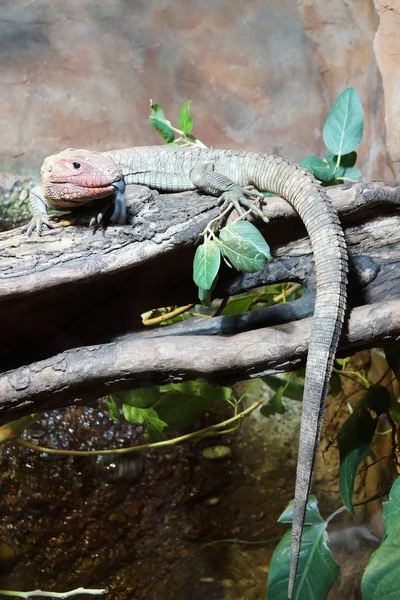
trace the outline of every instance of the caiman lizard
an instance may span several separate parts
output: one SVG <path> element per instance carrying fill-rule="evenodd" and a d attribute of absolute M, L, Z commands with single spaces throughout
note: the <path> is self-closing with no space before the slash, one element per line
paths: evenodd
<path fill-rule="evenodd" d="M 123 195 L 125 184 L 141 184 L 162 192 L 177 192 L 195 189 L 247 207 L 253 194 L 249 187 L 279 195 L 288 201 L 298 213 L 308 231 L 315 260 L 317 286 L 315 307 L 307 361 L 302 411 L 295 495 L 288 597 L 293 596 L 306 509 L 320 436 L 325 401 L 336 351 L 345 315 L 348 261 L 344 235 L 337 215 L 323 189 L 307 171 L 276 156 L 240 151 L 177 147 L 154 146 L 123 149 L 99 153 L 83 150 L 70 149 L 45 159 L 41 172 L 42 186 L 31 191 L 31 202 L 33 217 L 28 229 L 29 235 L 35 228 L 40 235 L 43 225 L 52 226 L 46 211 L 49 206 L 63 210 L 90 203 L 99 198 L 115 193 L 114 211 L 110 221 L 125 222 L 126 211 Z"/>

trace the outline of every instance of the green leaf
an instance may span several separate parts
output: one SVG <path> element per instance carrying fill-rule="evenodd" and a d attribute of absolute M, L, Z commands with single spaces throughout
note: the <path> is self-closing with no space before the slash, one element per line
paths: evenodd
<path fill-rule="evenodd" d="M 271 259 L 270 248 L 257 228 L 247 221 L 239 221 L 226 226 L 221 230 L 219 239 L 221 250 L 235 268 L 244 272 L 252 273 L 258 271 L 263 268 L 267 260 Z"/>
<path fill-rule="evenodd" d="M 159 133 L 164 140 L 165 142 L 170 143 L 174 140 L 175 135 L 172 129 L 167 125 L 161 121 L 150 116 L 149 118 L 150 122 L 158 133 Z"/>
<path fill-rule="evenodd" d="M 224 402 L 230 399 L 233 390 L 229 387 L 210 385 L 206 380 L 199 378 L 194 381 L 190 381 L 176 384 L 176 383 L 169 384 L 167 391 L 175 390 L 187 395 L 198 395 L 210 402 Z"/>
<path fill-rule="evenodd" d="M 151 103 L 151 116 L 158 119 L 159 120 L 164 122 L 169 125 L 171 125 L 170 121 L 167 120 L 165 116 L 164 112 L 162 108 L 159 104 L 155 103 Z"/>
<path fill-rule="evenodd" d="M 379 548 L 372 555 L 366 568 L 362 579 L 361 586 L 362 596 L 363 600 L 397 600 L 399 593 L 400 551 L 400 477 L 398 477 L 395 482 L 391 490 L 388 502 L 383 503 L 383 510 L 385 525 L 385 537 Z"/>
<path fill-rule="evenodd" d="M 158 439 L 166 439 L 165 435 L 162 434 L 163 429 L 169 425 L 161 420 L 152 408 L 145 409 L 134 407 L 124 403 L 122 406 L 124 416 L 127 421 L 132 424 L 145 424 L 149 433 L 150 431 L 153 436 L 157 430 L 158 434 Z"/>
<path fill-rule="evenodd" d="M 355 165 L 357 158 L 357 152 L 353 151 L 352 152 L 342 155 L 340 161 L 340 166 L 347 168 L 351 168 Z M 334 161 L 336 165 L 337 160 L 337 156 L 334 156 Z"/>
<path fill-rule="evenodd" d="M 324 600 L 339 574 L 340 567 L 333 559 L 327 544 L 326 524 L 324 522 L 312 526 L 306 527 L 303 534 L 297 574 L 293 600 Z M 275 600 L 287 600 L 290 558 L 291 532 L 289 531 L 284 536 L 273 553 L 268 581 L 268 598 Z"/>
<path fill-rule="evenodd" d="M 345 368 L 350 361 L 351 359 L 351 357 L 347 357 L 343 359 L 337 358 L 335 359 L 338 364 L 343 368 Z"/>
<path fill-rule="evenodd" d="M 165 117 L 163 110 L 159 104 L 151 104 L 151 114 L 149 118 L 150 122 L 159 134 L 161 135 L 165 142 L 170 143 L 174 141 L 175 136 L 174 132 L 171 127 L 171 123 Z"/>
<path fill-rule="evenodd" d="M 175 391 L 179 391 L 180 393 L 190 395 L 199 394 L 200 382 L 205 381 L 201 379 L 199 379 L 192 381 L 188 381 L 180 383 L 174 383 L 168 384 L 166 392 Z"/>
<path fill-rule="evenodd" d="M 360 169 L 346 168 L 342 176 L 341 176 L 344 181 L 351 181 L 355 182 L 359 180 L 361 173 Z"/>
<path fill-rule="evenodd" d="M 146 442 L 150 444 L 163 441 L 168 439 L 166 435 L 165 435 L 162 430 L 167 425 L 165 424 L 161 427 L 159 424 L 164 422 L 160 421 L 155 422 L 149 421 L 146 424 L 146 433 L 144 434 L 144 438 Z"/>
<path fill-rule="evenodd" d="M 20 437 L 23 431 L 31 426 L 45 414 L 43 413 L 32 413 L 32 414 L 21 417 L 17 419 L 5 420 L 7 417 L 3 417 L 4 421 L 0 426 L 0 445 L 9 441 L 15 437 Z M 10 419 L 10 416 L 7 418 Z"/>
<path fill-rule="evenodd" d="M 335 397 L 341 393 L 342 389 L 341 378 L 339 374 L 333 371 L 330 381 L 329 394 Z"/>
<path fill-rule="evenodd" d="M 275 414 L 285 414 L 285 408 L 282 401 L 284 386 L 281 386 L 269 400 L 261 406 L 260 413 L 265 417 L 269 417 Z"/>
<path fill-rule="evenodd" d="M 184 105 L 182 109 L 181 110 L 179 119 L 180 127 L 180 128 L 184 134 L 185 135 L 189 134 L 192 130 L 193 126 L 193 121 L 191 116 L 189 112 L 189 108 L 192 101 L 188 100 Z"/>
<path fill-rule="evenodd" d="M 364 118 L 363 111 L 359 96 L 355 88 L 349 87 L 340 94 L 333 107 L 324 125 L 323 132 L 323 138 L 326 146 L 334 155 L 345 155 L 353 151 L 360 144 L 363 134 Z"/>
<path fill-rule="evenodd" d="M 283 396 L 290 399 L 298 401 L 302 401 L 304 389 L 304 385 L 293 381 L 286 382 L 280 378 L 275 376 L 268 375 L 261 378 L 272 390 L 276 391 L 283 385 L 284 387 Z"/>
<path fill-rule="evenodd" d="M 204 306 L 207 307 L 211 307 L 212 302 L 211 295 L 211 291 L 209 290 L 205 290 L 201 288 L 198 288 L 198 295 L 199 299 Z"/>
<path fill-rule="evenodd" d="M 198 380 L 199 382 L 198 394 L 204 399 L 211 403 L 227 402 L 231 398 L 232 394 L 232 388 L 225 386 L 213 386 L 204 380 Z"/>
<path fill-rule="evenodd" d="M 391 402 L 389 410 L 391 418 L 393 419 L 395 423 L 400 424 L 400 405 L 399 400 L 395 396 L 391 395 Z"/>
<path fill-rule="evenodd" d="M 355 476 L 359 465 L 365 457 L 367 453 L 377 425 L 379 415 L 389 408 L 390 400 L 390 395 L 386 388 L 379 386 L 371 386 L 365 393 L 356 406 L 353 413 L 349 417 L 343 424 L 338 434 L 338 443 L 340 458 L 340 477 L 339 484 L 341 497 L 345 506 L 350 513 L 354 513 L 353 509 L 352 500 Z M 376 416 L 371 414 L 372 410 Z"/>
<path fill-rule="evenodd" d="M 305 525 L 314 525 L 318 524 L 325 523 L 325 521 L 321 516 L 319 512 L 317 500 L 314 495 L 310 495 L 306 508 Z M 289 524 L 293 522 L 294 514 L 294 501 L 292 500 L 281 515 L 278 520 L 279 523 L 285 523 Z"/>
<path fill-rule="evenodd" d="M 276 284 L 274 285 L 270 285 L 266 286 L 263 293 L 257 295 L 257 299 L 259 303 L 271 303 L 274 297 L 283 293 L 286 284 Z"/>
<path fill-rule="evenodd" d="M 123 392 L 118 392 L 115 396 L 125 404 L 129 405 L 133 407 L 142 408 L 148 408 L 152 406 L 156 403 L 159 398 L 160 390 L 159 386 L 150 386 L 152 387 L 140 388 Z"/>
<path fill-rule="evenodd" d="M 205 459 L 210 460 L 217 460 L 224 459 L 228 457 L 233 453 L 230 447 L 221 445 L 216 445 L 214 446 L 208 446 L 202 450 L 202 455 Z"/>
<path fill-rule="evenodd" d="M 195 254 L 193 266 L 193 279 L 196 285 L 203 290 L 211 290 L 220 266 L 221 255 L 219 246 L 216 241 L 213 240 L 206 237 L 203 244 L 198 247 Z"/>
<path fill-rule="evenodd" d="M 304 168 L 309 170 L 315 177 L 321 181 L 327 182 L 331 180 L 334 174 L 335 168 L 335 163 L 329 164 L 323 159 L 319 157 L 315 156 L 309 156 L 303 160 L 300 164 Z"/>
<path fill-rule="evenodd" d="M 384 346 L 384 351 L 387 363 L 393 372 L 396 377 L 397 381 L 400 382 L 400 344 L 395 343 L 391 343 Z M 400 404 L 395 396 L 391 398 L 390 414 L 393 419 L 396 423 L 400 423 Z"/>
<path fill-rule="evenodd" d="M 106 396 L 105 401 L 108 411 L 109 418 L 113 420 L 119 420 L 120 416 L 119 410 L 116 402 L 113 396 L 111 395 L 107 397 Z"/>
<path fill-rule="evenodd" d="M 240 314 L 248 311 L 254 302 L 255 296 L 247 296 L 235 298 L 230 299 L 228 303 L 222 311 L 221 315 L 227 315 Z"/>
<path fill-rule="evenodd" d="M 357 157 L 356 152 L 352 152 L 341 157 L 340 164 L 336 170 L 338 156 L 334 156 L 333 154 L 327 155 L 330 159 L 329 160 L 330 169 L 327 176 L 331 175 L 331 179 L 320 180 L 326 185 L 337 185 L 345 181 L 349 181 L 356 182 L 360 177 L 361 173 L 360 169 L 353 169 L 350 165 L 354 164 Z"/>
<path fill-rule="evenodd" d="M 384 346 L 384 350 L 386 361 L 396 377 L 397 381 L 400 383 L 400 343 L 392 343 Z"/>
<path fill-rule="evenodd" d="M 183 429 L 193 424 L 203 415 L 208 405 L 208 400 L 196 394 L 184 394 L 178 391 L 172 391 L 167 393 L 158 401 L 154 407 L 157 413 L 162 420 L 167 423 L 169 427 L 177 429 Z"/>
<path fill-rule="evenodd" d="M 388 536 L 393 529 L 400 525 L 400 477 L 398 477 L 393 484 L 389 494 L 388 502 L 383 503 L 383 511 L 385 527 L 385 536 Z"/>

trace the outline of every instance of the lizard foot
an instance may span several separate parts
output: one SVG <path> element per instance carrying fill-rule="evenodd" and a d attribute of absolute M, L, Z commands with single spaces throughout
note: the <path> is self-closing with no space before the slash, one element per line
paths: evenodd
<path fill-rule="evenodd" d="M 258 190 L 252 185 L 247 185 L 242 188 L 244 195 L 255 200 L 256 198 L 260 201 L 264 201 L 265 197 L 263 193 Z"/>
<path fill-rule="evenodd" d="M 264 222 L 268 222 L 269 220 L 259 208 L 254 204 L 254 200 L 264 199 L 264 196 L 257 190 L 253 188 L 247 187 L 239 191 L 236 189 L 225 191 L 220 197 L 222 204 L 221 210 L 226 209 L 231 203 L 240 216 L 244 216 L 245 212 L 244 208 L 250 211 L 261 218 Z"/>
<path fill-rule="evenodd" d="M 49 215 L 40 213 L 36 213 L 32 218 L 27 226 L 24 226 L 23 230 L 26 231 L 27 236 L 30 237 L 33 231 L 36 230 L 37 234 L 41 236 L 43 229 L 43 225 L 50 229 L 55 228 L 51 221 L 51 217 Z"/>
<path fill-rule="evenodd" d="M 254 203 L 256 201 L 264 200 L 264 195 L 253 186 L 249 185 L 242 187 L 234 182 L 226 176 L 214 170 L 215 165 L 211 162 L 199 162 L 192 170 L 190 174 L 192 182 L 197 189 L 212 195 L 219 196 L 223 211 L 230 206 L 234 207 L 240 216 L 244 216 L 245 212 L 244 208 L 259 216 L 263 221 L 268 222 L 268 218 L 263 213 Z"/>

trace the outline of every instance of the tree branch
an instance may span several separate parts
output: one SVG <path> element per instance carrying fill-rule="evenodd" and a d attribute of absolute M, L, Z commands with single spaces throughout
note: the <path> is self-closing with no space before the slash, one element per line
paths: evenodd
<path fill-rule="evenodd" d="M 86 402 L 104 393 L 168 380 L 204 376 L 213 381 L 227 381 L 254 376 L 264 371 L 280 371 L 298 367 L 304 360 L 310 321 L 291 322 L 311 314 L 314 285 L 314 273 L 311 249 L 301 222 L 287 203 L 279 198 L 268 198 L 264 210 L 271 222 L 260 227 L 271 247 L 273 259 L 261 273 L 244 275 L 226 267 L 222 270 L 215 296 L 222 297 L 244 292 L 254 287 L 285 281 L 298 281 L 311 292 L 300 303 L 272 308 L 266 316 L 273 327 L 244 333 L 249 324 L 245 320 L 258 318 L 256 314 L 243 318 L 235 330 L 243 333 L 226 338 L 166 338 L 145 339 L 133 336 L 132 331 L 141 329 L 140 313 L 153 307 L 184 304 L 196 300 L 197 291 L 192 281 L 192 261 L 198 237 L 208 221 L 218 214 L 217 200 L 194 193 L 160 195 L 145 188 L 132 186 L 126 191 L 131 224 L 94 234 L 86 227 L 59 228 L 29 239 L 18 230 L 0 234 L 0 307 L 2 316 L 0 358 L 2 370 L 12 370 L 2 376 L 0 389 L 3 399 L 0 411 L 18 415 L 75 402 Z M 400 230 L 398 226 L 399 184 L 377 182 L 327 189 L 343 223 L 351 261 L 349 305 L 356 308 L 349 324 L 361 332 L 357 339 L 343 337 L 341 348 L 347 353 L 359 346 L 368 346 L 397 339 L 397 301 L 400 297 Z M 229 320 L 212 320 L 214 333 L 222 333 Z"/>
<path fill-rule="evenodd" d="M 301 368 L 304 364 L 310 335 L 312 317 L 300 321 L 238 334 L 231 336 L 200 337 L 184 336 L 151 339 L 132 334 L 112 343 L 69 350 L 49 359 L 16 369 L 0 376 L 0 415 L 10 417 L 67 406 L 87 403 L 101 396 L 115 392 L 173 381 L 183 381 L 202 377 L 215 384 L 232 382 Z M 351 313 L 340 347 L 343 354 L 348 355 L 362 348 L 398 341 L 400 336 L 400 299 L 384 303 L 356 308 Z"/>

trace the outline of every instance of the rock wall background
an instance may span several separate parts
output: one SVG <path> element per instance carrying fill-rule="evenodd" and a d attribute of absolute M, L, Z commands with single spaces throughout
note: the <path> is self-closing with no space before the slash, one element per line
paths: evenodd
<path fill-rule="evenodd" d="M 159 143 L 159 137 L 148 124 L 149 98 L 161 103 L 170 119 L 177 122 L 180 107 L 191 98 L 196 133 L 207 145 L 274 152 L 297 162 L 309 154 L 324 152 L 321 131 L 325 118 L 338 94 L 350 84 L 358 90 L 366 113 L 365 139 L 360 150 L 360 163 L 364 179 L 393 177 L 386 165 L 385 114 L 392 168 L 396 170 L 399 164 L 399 130 L 395 97 L 400 82 L 395 70 L 395 26 L 400 13 L 400 0 L 310 0 L 248 0 L 205 0 L 200 3 L 190 0 L 110 0 L 100 3 L 89 0 L 2 0 L 0 7 L 0 169 L 38 169 L 44 156 L 70 146 L 103 150 L 117 147 Z"/>

